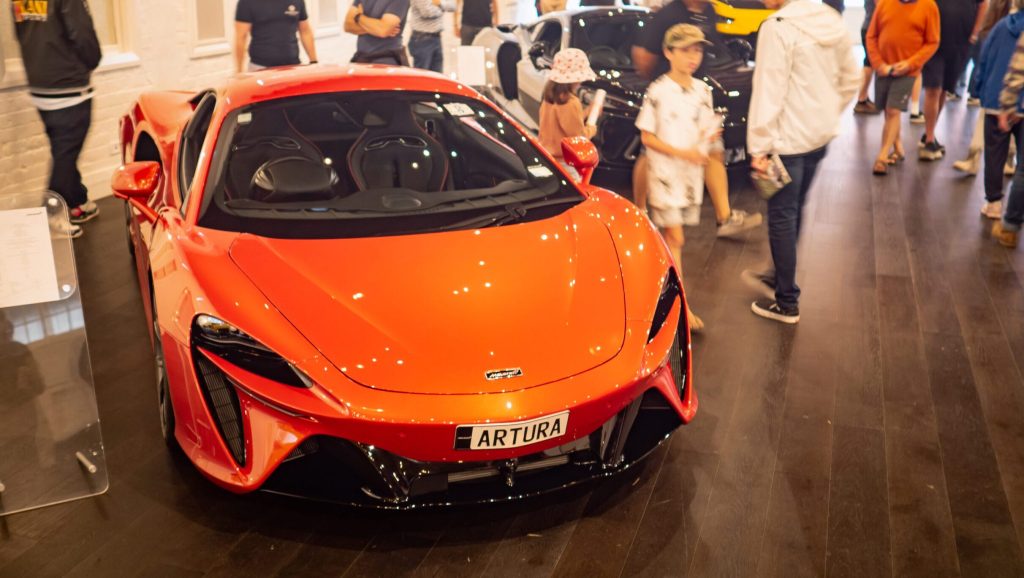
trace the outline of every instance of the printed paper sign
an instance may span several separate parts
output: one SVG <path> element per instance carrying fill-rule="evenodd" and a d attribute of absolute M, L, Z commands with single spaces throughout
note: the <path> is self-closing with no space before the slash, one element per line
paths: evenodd
<path fill-rule="evenodd" d="M 45 207 L 0 211 L 0 308 L 14 307 L 23 305 L 56 301 L 60 299 L 55 263 Z"/>

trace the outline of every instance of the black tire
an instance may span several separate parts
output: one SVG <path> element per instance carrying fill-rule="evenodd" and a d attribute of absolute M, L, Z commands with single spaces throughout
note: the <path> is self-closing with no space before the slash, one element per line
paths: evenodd
<path fill-rule="evenodd" d="M 161 434 L 165 444 L 172 449 L 178 446 L 174 435 L 175 427 L 175 418 L 169 390 L 169 384 L 166 369 L 166 364 L 159 329 L 158 319 L 154 302 L 152 308 L 154 343 L 154 358 L 156 373 L 156 385 Z"/>

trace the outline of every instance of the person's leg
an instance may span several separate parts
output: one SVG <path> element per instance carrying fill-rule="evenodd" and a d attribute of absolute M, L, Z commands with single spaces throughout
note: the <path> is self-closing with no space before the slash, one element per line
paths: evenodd
<path fill-rule="evenodd" d="M 432 55 L 429 68 L 429 69 L 435 72 L 443 73 L 443 66 L 444 62 L 442 41 L 440 36 L 431 36 Z"/>
<path fill-rule="evenodd" d="M 88 202 L 87 191 L 77 167 L 77 162 L 91 123 L 92 100 L 69 108 L 53 111 L 39 111 L 49 138 L 52 161 L 49 188 L 64 199 L 70 211 Z"/>
<path fill-rule="evenodd" d="M 641 152 L 634 165 L 632 176 L 633 200 L 634 204 L 642 210 L 647 210 L 648 171 L 647 168 L 647 158 L 645 153 Z"/>
<path fill-rule="evenodd" d="M 461 28 L 461 44 L 465 46 L 471 45 L 473 41 L 476 36 L 483 28 L 473 26 L 469 26 L 463 25 Z"/>
<path fill-rule="evenodd" d="M 421 69 L 429 69 L 429 56 L 424 41 L 424 37 L 414 33 L 410 38 L 407 47 L 412 60 L 413 67 Z"/>
<path fill-rule="evenodd" d="M 935 129 L 946 100 L 945 90 L 941 86 L 933 88 L 925 88 L 924 114 L 925 116 L 925 143 L 935 142 Z"/>
<path fill-rule="evenodd" d="M 659 227 L 661 233 L 672 254 L 681 285 L 685 287 L 683 275 L 681 254 L 685 241 L 683 226 L 674 224 L 669 226 Z M 702 320 L 694 314 L 687 303 L 687 308 L 686 313 L 689 326 L 692 331 L 698 331 L 703 329 L 704 325 Z M 680 213 L 677 209 L 674 213 Z M 673 221 L 678 220 L 673 217 Z"/>
<path fill-rule="evenodd" d="M 783 157 L 783 162 L 793 181 L 781 189 L 768 201 L 768 218 L 769 242 L 775 269 L 775 278 L 776 300 L 781 308 L 789 310 L 797 309 L 800 292 L 795 280 L 797 257 L 797 243 L 800 224 L 800 198 L 803 187 L 804 169 L 804 156 Z"/>
<path fill-rule="evenodd" d="M 885 174 L 889 163 L 890 157 L 897 142 L 901 120 L 901 111 L 896 108 L 884 108 L 885 120 L 882 132 L 881 145 L 873 170 L 877 174 Z"/>
<path fill-rule="evenodd" d="M 1001 220 L 993 224 L 992 234 L 1004 247 L 1014 248 L 1018 245 L 1021 228 L 1024 224 L 1024 164 L 1019 162 L 1010 187 L 1010 191 L 1005 204 L 1005 211 Z"/>
<path fill-rule="evenodd" d="M 862 73 L 862 84 L 858 96 L 858 102 L 866 102 L 868 99 L 868 93 L 874 71 L 870 66 L 864 66 Z"/>
<path fill-rule="evenodd" d="M 920 74 L 915 78 L 909 105 L 910 115 L 910 121 L 915 124 L 924 122 L 923 121 L 921 110 L 922 75 Z"/>
<path fill-rule="evenodd" d="M 721 225 L 727 220 L 732 212 L 728 195 L 728 176 L 722 152 L 709 154 L 709 161 L 705 168 L 705 184 L 715 210 L 717 223 Z"/>
<path fill-rule="evenodd" d="M 998 125 L 998 117 L 994 115 L 984 115 L 984 178 L 985 198 L 988 203 L 993 203 L 1001 200 L 1004 195 L 1003 191 L 1004 181 L 1003 168 L 1008 156 L 1011 133 L 1002 132 Z"/>

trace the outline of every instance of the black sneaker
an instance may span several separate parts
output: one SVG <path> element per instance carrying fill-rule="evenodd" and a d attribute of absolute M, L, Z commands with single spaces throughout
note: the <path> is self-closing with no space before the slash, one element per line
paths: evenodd
<path fill-rule="evenodd" d="M 909 115 L 909 119 L 910 123 L 915 124 L 925 124 L 925 118 L 923 113 L 919 113 L 913 114 L 913 113 Z"/>
<path fill-rule="evenodd" d="M 762 299 L 752 303 L 751 307 L 754 314 L 764 318 L 788 324 L 797 324 L 800 318 L 798 308 L 786 309 L 781 308 L 774 299 Z"/>
<path fill-rule="evenodd" d="M 955 92 L 951 91 L 947 91 L 946 93 L 946 97 L 947 101 L 950 101 L 955 102 L 961 100 L 961 95 Z"/>

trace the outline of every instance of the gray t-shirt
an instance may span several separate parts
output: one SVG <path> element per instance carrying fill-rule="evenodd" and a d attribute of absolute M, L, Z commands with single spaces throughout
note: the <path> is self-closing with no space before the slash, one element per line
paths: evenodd
<path fill-rule="evenodd" d="M 399 17 L 401 21 L 399 35 L 388 38 L 381 38 L 368 34 L 359 35 L 357 42 L 357 51 L 363 53 L 372 53 L 387 50 L 401 50 L 403 46 L 402 36 L 410 5 L 410 0 L 354 0 L 353 6 L 362 6 L 364 16 L 380 19 L 384 14 L 389 13 Z"/>

